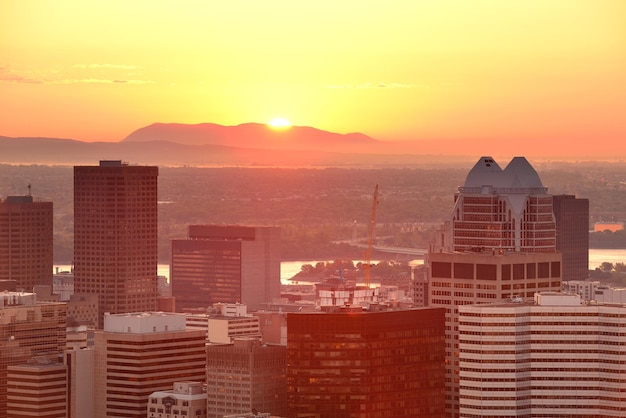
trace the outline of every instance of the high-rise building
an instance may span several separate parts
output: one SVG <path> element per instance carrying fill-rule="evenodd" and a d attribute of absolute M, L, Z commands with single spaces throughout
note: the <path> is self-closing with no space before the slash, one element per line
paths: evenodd
<path fill-rule="evenodd" d="M 9 292 L 0 292 L 0 417 L 7 417 L 7 371 L 9 366 L 25 364 L 34 357 L 46 355 L 50 356 L 61 355 L 66 345 L 66 303 L 50 302 L 37 302 L 35 293 Z"/>
<path fill-rule="evenodd" d="M 519 299 L 532 298 L 535 291 L 560 291 L 562 274 L 561 255 L 556 250 L 556 230 L 551 196 L 543 185 L 537 173 L 524 157 L 515 157 L 504 170 L 490 157 L 481 157 L 468 174 L 465 182 L 455 195 L 455 203 L 450 217 L 445 224 L 443 232 L 427 254 L 425 263 L 428 267 L 429 293 L 428 305 L 432 307 L 444 307 L 446 314 L 446 416 L 452 418 L 459 417 L 459 374 L 458 307 L 462 305 L 499 301 L 503 299 Z"/>
<path fill-rule="evenodd" d="M 280 227 L 263 227 L 208 225 L 190 225 L 188 231 L 188 239 L 172 241 L 171 274 L 172 294 L 176 299 L 177 310 L 184 312 L 190 310 L 209 307 L 218 302 L 229 303 L 239 302 L 247 305 L 250 310 L 257 310 L 262 303 L 270 302 L 275 298 L 280 297 Z"/>
<path fill-rule="evenodd" d="M 548 194 L 537 173 L 524 157 L 514 157 L 504 170 L 490 157 L 481 157 L 467 175 L 464 186 L 460 187 L 455 196 L 455 202 L 451 215 L 449 232 L 450 250 L 466 252 L 487 249 L 494 249 L 499 251 L 530 252 L 554 252 L 556 247 L 556 233 L 552 202 L 552 196 Z"/>
<path fill-rule="evenodd" d="M 31 195 L 25 196 L 9 196 L 0 201 L 0 280 L 16 280 L 16 289 L 32 293 L 34 285 L 45 285 L 52 286 L 53 268 L 53 202 L 35 201 Z"/>
<path fill-rule="evenodd" d="M 44 357 L 33 359 L 28 363 L 7 367 L 7 411 L 6 418 L 67 418 L 67 367 L 63 363 L 59 363 L 57 359 Z"/>
<path fill-rule="evenodd" d="M 97 294 L 99 298 L 99 316 L 98 327 L 102 327 L 104 313 L 118 313 L 152 311 L 156 310 L 157 286 L 157 186 L 158 167 L 150 166 L 131 166 L 120 161 L 101 161 L 98 166 L 74 166 L 74 281 L 75 293 L 86 293 Z"/>
<path fill-rule="evenodd" d="M 572 195 L 553 195 L 553 208 L 556 224 L 556 248 L 562 255 L 562 261 L 563 279 L 569 281 L 579 281 L 586 280 L 589 275 L 589 200 L 578 198 Z"/>
<path fill-rule="evenodd" d="M 220 418 L 226 415 L 252 412 L 254 410 L 269 412 L 275 416 L 286 416 L 286 347 L 282 346 L 262 344 L 259 338 L 235 338 L 232 344 L 208 344 L 207 349 L 207 418 Z"/>
<path fill-rule="evenodd" d="M 122 417 L 146 418 L 149 394 L 160 391 L 169 390 L 175 382 L 186 381 L 205 381 L 205 366 L 206 362 L 205 345 L 206 333 L 200 330 L 186 330 L 184 315 L 160 312 L 104 315 L 104 330 L 96 331 L 95 352 L 95 374 L 96 378 L 94 418 Z"/>
<path fill-rule="evenodd" d="M 626 361 L 626 334 L 622 331 L 626 310 L 625 305 L 582 304 L 579 295 L 540 291 L 531 302 L 480 304 L 459 307 L 460 361 L 460 415 L 467 418 L 504 417 L 525 417 L 577 418 L 588 417 L 605 418 L 626 416 L 626 375 L 624 365 Z"/>
<path fill-rule="evenodd" d="M 440 308 L 424 308 L 405 310 L 382 310 L 364 311 L 361 307 L 335 308 L 336 312 L 287 313 L 287 370 L 288 416 L 293 418 L 310 417 L 373 418 L 384 417 L 426 417 L 439 418 L 444 416 L 444 310 Z"/>

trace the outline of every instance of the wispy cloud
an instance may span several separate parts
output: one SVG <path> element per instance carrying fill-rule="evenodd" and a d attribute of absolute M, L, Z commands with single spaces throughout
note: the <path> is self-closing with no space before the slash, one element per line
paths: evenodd
<path fill-rule="evenodd" d="M 368 82 L 360 84 L 351 85 L 353 84 L 337 85 L 330 85 L 326 88 L 335 89 L 409 89 L 421 86 L 413 84 L 397 83 L 372 83 Z"/>
<path fill-rule="evenodd" d="M 21 73 L 8 66 L 0 66 L 0 82 L 11 83 L 41 84 L 44 83 L 44 80 L 34 77 L 29 74 Z"/>
<path fill-rule="evenodd" d="M 52 84 L 133 84 L 137 85 L 142 84 L 154 84 L 154 82 L 149 80 L 134 80 L 112 79 L 104 79 L 88 78 L 83 79 L 72 79 L 58 80 L 49 83 Z"/>
<path fill-rule="evenodd" d="M 141 69 L 142 67 L 134 65 L 120 64 L 102 64 L 94 63 L 92 64 L 76 64 L 71 68 L 86 69 L 111 69 L 132 70 Z"/>
<path fill-rule="evenodd" d="M 0 83 L 49 84 L 124 84 L 133 85 L 154 84 L 154 81 L 142 79 L 140 72 L 141 67 L 132 65 L 112 64 L 81 64 L 66 68 L 57 67 L 39 70 L 20 69 L 7 65 L 0 65 Z M 131 72 L 127 70 L 136 70 Z"/>

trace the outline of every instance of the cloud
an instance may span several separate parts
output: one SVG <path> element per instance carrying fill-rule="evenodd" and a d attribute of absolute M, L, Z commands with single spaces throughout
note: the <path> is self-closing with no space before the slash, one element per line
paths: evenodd
<path fill-rule="evenodd" d="M 71 68 L 86 69 L 118 69 L 129 70 L 140 69 L 141 67 L 135 65 L 117 64 L 77 64 Z"/>
<path fill-rule="evenodd" d="M 87 77 L 73 77 L 75 71 L 58 68 L 44 69 L 36 71 L 32 70 L 16 69 L 8 65 L 0 65 L 0 83 L 46 84 L 125 84 L 132 85 L 153 84 L 156 82 L 149 80 L 143 80 L 139 78 L 120 78 L 119 74 L 115 77 L 106 77 L 106 71 L 99 71 L 96 77 L 90 77 L 90 70 L 85 73 L 81 70 L 79 74 Z M 74 66 L 71 68 L 90 69 L 98 68 L 101 69 L 137 69 L 137 66 L 104 64 L 91 64 L 89 65 Z M 135 77 L 141 74 L 129 73 L 125 76 Z"/>
<path fill-rule="evenodd" d="M 397 88 L 407 89 L 414 88 L 419 86 L 413 84 L 395 83 L 372 83 L 368 82 L 363 84 L 351 85 L 352 84 L 344 85 L 330 85 L 325 88 L 334 89 L 382 89 L 399 89 Z"/>
<path fill-rule="evenodd" d="M 111 79 L 104 79 L 86 78 L 84 79 L 68 79 L 51 82 L 50 84 L 132 84 L 136 85 L 145 84 L 154 84 L 154 82 L 147 80 L 133 80 Z"/>
<path fill-rule="evenodd" d="M 41 79 L 25 74 L 20 74 L 8 66 L 0 66 L 0 82 L 15 83 L 38 84 L 42 84 L 44 81 Z"/>

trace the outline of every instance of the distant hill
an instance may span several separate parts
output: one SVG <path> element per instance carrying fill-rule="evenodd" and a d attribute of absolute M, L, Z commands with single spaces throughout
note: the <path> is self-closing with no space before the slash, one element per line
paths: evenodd
<path fill-rule="evenodd" d="M 424 149 L 408 152 L 397 143 L 378 141 L 360 133 L 341 134 L 324 131 L 315 128 L 296 126 L 285 129 L 273 129 L 263 124 L 249 123 L 236 126 L 225 126 L 209 123 L 192 125 L 171 123 L 156 123 L 136 130 L 120 142 L 87 142 L 71 139 L 36 137 L 0 137 L 0 163 L 66 165 L 95 164 L 99 160 L 109 159 L 122 160 L 132 164 L 146 164 L 166 166 L 270 166 L 297 167 L 311 166 L 360 167 L 389 167 L 398 166 L 409 167 L 467 163 L 475 159 L 474 155 L 467 157 L 434 155 Z"/>
<path fill-rule="evenodd" d="M 204 145 L 188 145 L 165 141 L 83 142 L 69 139 L 20 137 L 16 138 L 0 136 L 0 163 L 16 164 L 85 165 L 97 164 L 99 160 L 111 159 L 122 160 L 132 164 L 170 166 L 270 166 L 297 167 L 314 166 L 323 167 L 329 166 L 340 167 L 414 167 L 419 166 L 423 167 L 448 163 L 452 166 L 461 161 L 466 163 L 472 159 L 447 157 L 443 160 L 429 155 L 420 156 L 407 154 L 399 155 L 367 154 L 313 151 L 257 149 L 208 144 Z"/>
<path fill-rule="evenodd" d="M 296 126 L 280 129 L 273 129 L 264 124 L 248 123 L 235 126 L 226 126 L 209 123 L 195 124 L 195 125 L 171 123 L 157 123 L 138 129 L 125 138 L 122 142 L 168 141 L 188 145 L 216 145 L 271 150 L 325 151 L 353 153 L 370 153 L 384 150 L 380 142 L 360 133 L 341 134 L 329 132 L 310 127 Z"/>

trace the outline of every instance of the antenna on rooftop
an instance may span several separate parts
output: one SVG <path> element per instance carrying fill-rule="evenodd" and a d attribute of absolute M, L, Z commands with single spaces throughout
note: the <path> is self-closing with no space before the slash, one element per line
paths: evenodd
<path fill-rule="evenodd" d="M 28 187 L 28 196 L 31 196 L 31 184 L 29 183 L 27 187 Z"/>

